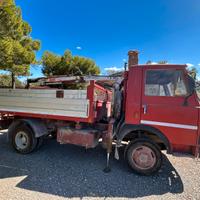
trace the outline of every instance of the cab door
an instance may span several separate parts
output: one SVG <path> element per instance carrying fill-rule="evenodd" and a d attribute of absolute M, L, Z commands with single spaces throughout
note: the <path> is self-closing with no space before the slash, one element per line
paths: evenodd
<path fill-rule="evenodd" d="M 180 149 L 186 146 L 190 148 L 191 147 L 196 145 L 197 138 L 198 120 L 198 114 L 197 103 L 194 95 L 188 98 L 187 106 L 184 102 L 185 98 L 188 94 L 188 90 L 187 81 L 185 78 L 184 68 L 182 69 L 169 68 L 161 69 L 151 69 L 143 68 L 143 75 L 144 79 L 142 93 L 142 103 L 141 124 L 152 126 L 158 129 L 167 137 L 169 141 L 172 145 L 174 150 L 176 149 Z"/>

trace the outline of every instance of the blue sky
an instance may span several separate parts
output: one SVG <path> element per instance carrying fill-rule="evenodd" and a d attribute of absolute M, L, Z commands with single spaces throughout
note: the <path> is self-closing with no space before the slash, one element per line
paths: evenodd
<path fill-rule="evenodd" d="M 55 1 L 51 0 L 16 0 L 16 4 L 22 8 L 23 18 L 31 24 L 33 30 L 31 36 L 42 41 L 42 48 L 37 54 L 37 58 L 40 58 L 44 50 L 49 50 L 61 55 L 66 49 L 70 49 L 74 55 L 86 56 L 94 59 L 104 74 L 104 69 L 112 67 L 121 68 L 125 59 L 127 59 L 127 52 L 131 49 L 138 49 L 140 53 L 140 64 L 144 63 L 149 60 L 155 61 L 166 60 L 171 63 L 189 63 L 200 68 L 200 0 L 59 0 Z M 40 69 L 32 69 L 33 76 L 41 76 Z"/>

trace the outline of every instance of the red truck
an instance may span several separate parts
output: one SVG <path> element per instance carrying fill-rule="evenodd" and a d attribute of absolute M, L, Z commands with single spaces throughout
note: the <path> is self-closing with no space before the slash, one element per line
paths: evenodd
<path fill-rule="evenodd" d="M 34 79 L 28 81 L 27 89 L 0 89 L 0 116 L 2 128 L 8 128 L 8 139 L 15 150 L 20 153 L 25 154 L 32 152 L 40 146 L 45 136 L 51 134 L 55 134 L 58 142 L 62 144 L 73 144 L 83 146 L 86 148 L 95 148 L 100 142 L 107 150 L 107 172 L 109 169 L 109 157 L 114 143 L 115 146 L 115 157 L 119 159 L 118 150 L 120 147 L 126 145 L 124 155 L 130 167 L 136 172 L 140 174 L 149 175 L 158 171 L 162 164 L 162 150 L 166 150 L 170 155 L 174 152 L 184 152 L 199 156 L 200 144 L 199 112 L 200 110 L 198 97 L 195 88 L 195 81 L 189 76 L 185 65 L 173 65 L 169 64 L 157 65 L 138 65 L 138 51 L 129 51 L 129 57 L 128 70 L 109 77 L 93 77 L 89 76 L 81 77 L 54 77 Z M 74 82 L 84 84 L 86 89 L 76 90 L 67 90 L 63 88 L 63 85 Z M 30 86 L 34 82 L 40 82 L 40 85 L 34 88 Z"/>

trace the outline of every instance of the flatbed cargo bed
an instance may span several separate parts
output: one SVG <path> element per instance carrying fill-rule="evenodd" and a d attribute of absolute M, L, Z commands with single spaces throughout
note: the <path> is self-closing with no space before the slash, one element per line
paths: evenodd
<path fill-rule="evenodd" d="M 62 90 L 63 94 L 63 98 L 56 97 L 57 90 L 52 90 L 44 89 L 46 90 L 32 89 L 14 89 L 16 90 L 10 89 L 0 89 L 0 110 L 2 111 L 17 112 L 30 113 L 50 115 L 59 115 L 73 117 L 79 117 L 88 118 L 88 113 L 89 101 L 87 98 L 87 90 Z"/>
<path fill-rule="evenodd" d="M 0 114 L 8 114 L 17 116 L 32 117 L 46 118 L 53 119 L 59 119 L 72 121 L 87 122 L 93 122 L 95 116 L 94 109 L 94 102 L 98 100 L 96 92 L 104 97 L 106 90 L 100 86 L 91 81 L 87 88 L 79 90 L 57 89 L 0 89 Z M 101 92 L 97 92 L 98 89 Z"/>

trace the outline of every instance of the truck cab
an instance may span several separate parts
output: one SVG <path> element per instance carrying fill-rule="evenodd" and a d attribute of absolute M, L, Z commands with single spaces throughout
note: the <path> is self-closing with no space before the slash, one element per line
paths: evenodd
<path fill-rule="evenodd" d="M 119 143 L 123 140 L 128 141 L 129 145 L 127 146 L 126 155 L 130 166 L 138 172 L 140 173 L 147 174 L 151 173 L 159 169 L 161 161 L 160 151 L 166 149 L 167 153 L 180 152 L 190 153 L 198 157 L 200 144 L 199 133 L 199 101 L 196 93 L 194 80 L 189 76 L 185 65 L 177 65 L 165 64 L 163 65 L 133 65 L 129 66 L 129 70 L 125 74 L 123 96 L 123 104 L 122 113 L 125 113 L 122 121 L 117 131 L 117 138 Z"/>

